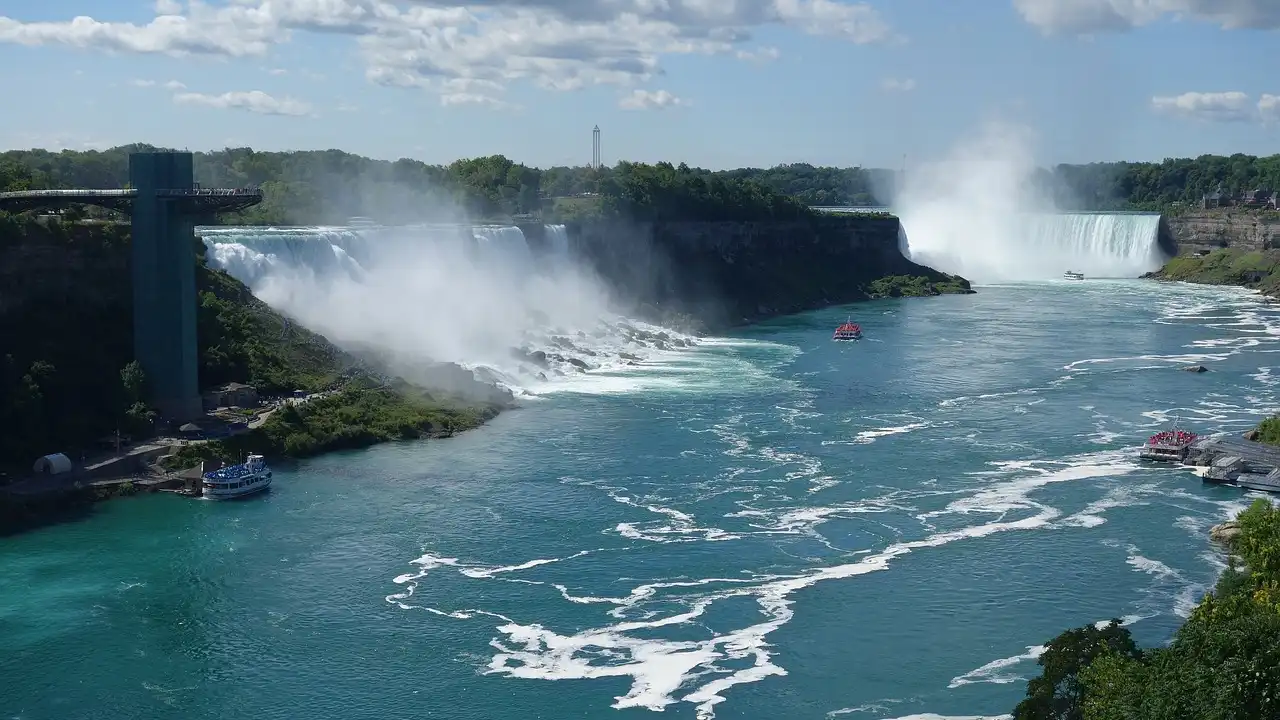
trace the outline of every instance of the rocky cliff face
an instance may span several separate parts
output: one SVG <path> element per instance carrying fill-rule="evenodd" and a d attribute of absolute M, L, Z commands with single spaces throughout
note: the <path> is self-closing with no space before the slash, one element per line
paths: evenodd
<path fill-rule="evenodd" d="M 574 251 L 586 258 L 621 295 L 653 310 L 688 313 L 708 326 L 729 325 L 895 293 L 894 288 L 907 286 L 906 276 L 912 277 L 910 295 L 969 291 L 968 282 L 909 261 L 899 250 L 899 219 L 892 217 L 845 217 L 832 215 L 794 221 L 764 222 L 689 222 L 633 223 L 602 221 L 571 224 L 568 229 Z"/>
<path fill-rule="evenodd" d="M 1250 250 L 1259 250 L 1280 248 L 1280 214 L 1238 210 L 1224 210 L 1190 214 L 1163 218 L 1161 231 L 1163 235 L 1166 231 L 1180 254 L 1191 254 L 1202 250 L 1226 247 Z"/>

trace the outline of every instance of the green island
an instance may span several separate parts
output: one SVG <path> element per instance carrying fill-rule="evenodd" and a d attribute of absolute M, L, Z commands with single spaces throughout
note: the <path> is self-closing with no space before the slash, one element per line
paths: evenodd
<path fill-rule="evenodd" d="M 1217 720 L 1280 717 L 1280 508 L 1261 498 L 1232 522 L 1215 527 L 1215 537 L 1227 545 L 1231 562 L 1211 592 L 1205 596 L 1166 647 L 1141 649 L 1119 621 L 1069 630 L 1050 641 L 1038 660 L 1043 672 L 1028 683 L 1026 698 L 1014 709 L 1013 720 Z M 1264 436 L 1274 442 L 1280 425 L 1270 420 Z"/>

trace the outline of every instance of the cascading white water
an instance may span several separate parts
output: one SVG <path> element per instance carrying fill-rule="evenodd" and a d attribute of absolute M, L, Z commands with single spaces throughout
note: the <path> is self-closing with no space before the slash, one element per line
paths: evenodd
<path fill-rule="evenodd" d="M 1165 258 L 1158 241 L 1160 215 L 1144 213 L 1113 213 L 1017 214 L 988 221 L 975 217 L 957 218 L 950 222 L 917 217 L 905 212 L 902 221 L 909 257 L 917 262 L 979 282 L 1055 279 L 1069 269 L 1090 277 L 1132 278 L 1160 267 Z"/>
<path fill-rule="evenodd" d="M 299 272 L 311 275 L 331 275 L 342 271 L 355 279 L 363 278 L 364 270 L 359 259 L 368 256 L 367 239 L 359 233 L 345 228 L 276 228 L 202 227 L 197 230 L 204 241 L 211 264 L 222 269 L 251 287 L 268 276 Z"/>
<path fill-rule="evenodd" d="M 694 343 L 692 338 L 608 312 L 608 294 L 592 274 L 580 271 L 568 253 L 568 237 L 563 225 L 546 226 L 549 262 L 539 262 L 519 228 L 496 226 L 464 227 L 439 225 L 396 228 L 197 228 L 206 246 L 209 263 L 246 283 L 261 299 L 340 343 L 374 346 L 406 362 L 452 362 L 473 369 L 479 377 L 522 391 L 553 389 L 556 378 L 594 369 L 615 368 Z"/>
<path fill-rule="evenodd" d="M 1028 128 L 999 121 L 985 124 L 975 136 L 963 140 L 945 159 L 922 163 L 905 174 L 894 205 L 907 237 L 909 257 L 915 261 L 980 283 L 1061 278 L 1067 270 L 1084 273 L 1086 277 L 1135 277 L 1160 266 L 1163 259 L 1158 241 L 1159 215 L 1138 213 L 1059 213 L 1034 159 L 1035 134 Z"/>
<path fill-rule="evenodd" d="M 570 251 L 569 247 L 569 238 L 566 226 L 562 224 L 555 224 L 551 225 L 546 225 L 546 235 L 550 251 L 553 256 L 561 258 L 568 257 Z"/>

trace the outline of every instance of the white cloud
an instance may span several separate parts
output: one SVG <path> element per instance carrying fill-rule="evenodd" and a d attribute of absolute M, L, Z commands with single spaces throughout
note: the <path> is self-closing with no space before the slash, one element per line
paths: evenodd
<path fill-rule="evenodd" d="M 156 2 L 157 17 L 146 25 L 81 17 L 64 22 L 25 22 L 0 16 L 0 41 L 30 45 L 59 45 L 105 51 L 175 55 L 265 56 L 273 45 L 293 41 L 302 32 L 340 34 L 354 37 L 370 80 L 384 85 L 428 88 L 444 97 L 461 93 L 483 96 L 487 105 L 498 100 L 495 93 L 512 82 L 528 82 L 546 89 L 571 90 L 597 84 L 635 85 L 661 74 L 660 57 L 675 54 L 720 54 L 758 61 L 778 57 L 775 49 L 747 50 L 753 28 L 777 25 L 858 44 L 890 42 L 896 39 L 880 14 L 868 3 L 840 0 L 473 0 L 466 4 L 448 5 L 449 0 L 234 0 L 216 5 L 194 0 Z M 496 85 L 483 92 L 459 91 L 446 86 L 455 79 Z"/>
<path fill-rule="evenodd" d="M 916 88 L 916 80 L 907 78 L 907 79 L 886 78 L 882 82 L 882 88 L 887 91 L 892 92 L 910 92 Z"/>
<path fill-rule="evenodd" d="M 454 92 L 439 95 L 442 106 L 480 105 L 495 108 L 506 108 L 511 107 L 507 102 L 484 94 L 464 92 Z"/>
<path fill-rule="evenodd" d="M 735 51 L 735 57 L 741 60 L 763 63 L 778 59 L 781 54 L 777 48 L 773 47 L 763 47 L 756 50 L 739 50 Z"/>
<path fill-rule="evenodd" d="M 270 75 L 278 76 L 282 76 L 288 74 L 288 70 L 284 68 L 273 68 L 268 71 Z"/>
<path fill-rule="evenodd" d="M 1280 123 L 1280 95 L 1263 94 L 1260 98 L 1257 104 L 1258 112 L 1263 121 L 1267 123 Z"/>
<path fill-rule="evenodd" d="M 666 90 L 648 91 L 641 89 L 636 89 L 621 99 L 618 107 L 631 110 L 641 110 L 662 109 L 684 105 L 684 101 Z"/>
<path fill-rule="evenodd" d="M 1258 107 L 1254 105 L 1246 93 L 1238 91 L 1205 93 L 1197 92 L 1188 92 L 1175 96 L 1153 97 L 1151 101 L 1153 108 L 1160 113 L 1213 122 L 1243 122 L 1258 118 Z"/>
<path fill-rule="evenodd" d="M 1280 3 L 1275 0 L 1013 0 L 1013 6 L 1025 21 L 1048 33 L 1076 34 L 1123 31 L 1150 24 L 1166 17 L 1183 18 L 1215 24 L 1224 29 L 1280 29 Z"/>
<path fill-rule="evenodd" d="M 143 88 L 154 87 L 161 84 L 156 81 L 144 79 L 135 79 L 130 81 L 131 85 Z M 175 80 L 171 80 L 162 84 L 163 88 L 173 91 L 185 89 L 185 84 Z"/>
<path fill-rule="evenodd" d="M 198 105 L 222 109 L 240 109 L 259 114 L 297 116 L 311 114 L 311 108 L 308 104 L 289 98 L 276 98 L 262 91 L 255 90 L 246 92 L 228 92 L 217 95 L 204 94 L 191 92 L 176 94 L 173 99 L 175 103 Z"/>

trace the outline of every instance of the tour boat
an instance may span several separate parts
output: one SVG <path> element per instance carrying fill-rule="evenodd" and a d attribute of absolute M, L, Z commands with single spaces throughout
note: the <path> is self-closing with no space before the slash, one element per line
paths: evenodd
<path fill-rule="evenodd" d="M 833 335 L 833 340 L 839 341 L 854 340 L 858 340 L 862 338 L 862 332 L 858 324 L 852 323 L 849 318 L 845 323 L 839 326 L 835 331 Z"/>
<path fill-rule="evenodd" d="M 245 463 L 230 466 L 203 474 L 202 496 L 212 499 L 227 499 L 240 497 L 268 489 L 272 480 L 272 472 L 261 455 L 249 454 Z"/>
<path fill-rule="evenodd" d="M 1140 454 L 1141 459 L 1169 462 L 1183 462 L 1187 457 L 1190 446 L 1197 440 L 1198 436 L 1194 433 L 1179 429 L 1176 424 L 1172 429 L 1158 432 L 1148 438 Z"/>
<path fill-rule="evenodd" d="M 1084 274 L 1079 272 L 1067 270 L 1063 275 L 1064 279 L 1071 280 L 1084 280 Z"/>

